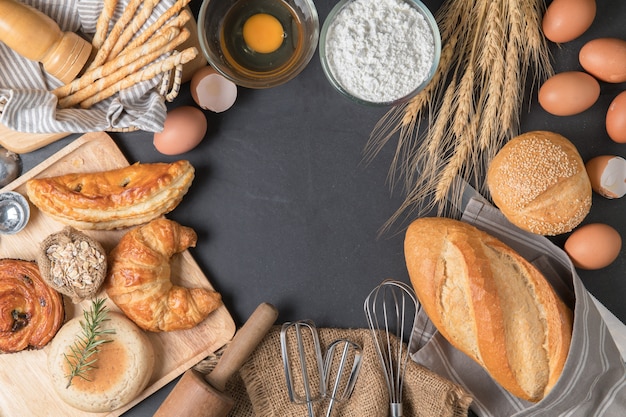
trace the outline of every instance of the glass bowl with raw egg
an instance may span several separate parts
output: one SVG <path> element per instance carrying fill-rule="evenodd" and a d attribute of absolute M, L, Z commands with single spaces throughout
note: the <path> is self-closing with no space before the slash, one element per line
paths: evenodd
<path fill-rule="evenodd" d="M 363 104 L 380 106 L 395 105 L 407 102 L 426 87 L 434 75 L 439 64 L 441 49 L 441 37 L 435 18 L 427 7 L 418 0 L 341 0 L 332 9 L 324 22 L 320 33 L 319 46 L 319 54 L 322 67 L 328 81 L 336 90 L 353 101 Z"/>
<path fill-rule="evenodd" d="M 200 46 L 209 64 L 224 76 L 242 87 L 255 88 L 268 88 L 283 84 L 292 79 L 302 71 L 310 61 L 316 50 L 319 37 L 319 21 L 317 11 L 312 0 L 203 0 L 198 17 L 198 31 Z"/>

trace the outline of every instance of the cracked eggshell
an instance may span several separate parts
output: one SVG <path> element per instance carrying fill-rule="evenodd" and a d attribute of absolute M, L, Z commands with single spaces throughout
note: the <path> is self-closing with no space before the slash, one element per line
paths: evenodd
<path fill-rule="evenodd" d="M 597 193 L 609 199 L 614 199 L 623 197 L 626 193 L 626 161 L 623 157 L 608 155 L 602 155 L 590 159 L 585 165 L 591 184 L 593 190 Z"/>
<path fill-rule="evenodd" d="M 211 67 L 207 66 L 199 69 L 193 75 L 190 84 L 190 89 L 192 97 L 196 104 L 203 109 L 212 111 L 218 113 L 228 110 L 235 103 L 237 96 L 237 86 L 231 81 L 226 78 Z"/>

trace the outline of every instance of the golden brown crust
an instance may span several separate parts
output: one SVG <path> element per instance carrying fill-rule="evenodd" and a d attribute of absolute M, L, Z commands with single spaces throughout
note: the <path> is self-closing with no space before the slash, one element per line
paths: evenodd
<path fill-rule="evenodd" d="M 116 333 L 107 335 L 107 339 L 112 341 L 100 345 L 97 352 L 89 359 L 95 359 L 94 368 L 86 372 L 85 379 L 74 376 L 68 388 L 69 365 L 65 355 L 71 356 L 71 349 L 80 339 L 82 332 L 82 317 L 77 317 L 69 321 L 61 329 L 50 345 L 47 358 L 47 365 L 53 388 L 61 399 L 74 408 L 90 412 L 109 412 L 120 408 L 135 399 L 148 384 L 153 373 L 155 362 L 155 354 L 154 349 L 147 335 L 122 314 L 114 312 L 108 312 L 106 320 L 100 324 L 100 330 L 112 330 Z"/>
<path fill-rule="evenodd" d="M 170 163 L 153 163 L 141 164 L 137 163 L 127 167 L 106 171 L 90 173 L 76 173 L 53 177 L 31 179 L 26 184 L 27 194 L 32 203 L 41 210 L 57 220 L 81 230 L 92 229 L 106 230 L 132 226 L 145 223 L 171 211 L 178 205 L 188 190 L 194 177 L 194 168 L 188 161 L 183 160 Z"/>
<path fill-rule="evenodd" d="M 424 309 L 440 332 L 449 342 L 480 364 L 493 378 L 512 394 L 529 401 L 538 401 L 546 395 L 558 380 L 567 357 L 572 332 L 572 313 L 559 298 L 540 272 L 512 249 L 494 237 L 466 223 L 444 218 L 422 218 L 412 223 L 407 230 L 405 241 L 405 259 L 411 282 Z"/>
<path fill-rule="evenodd" d="M 42 348 L 52 339 L 62 325 L 64 318 L 64 306 L 62 296 L 44 283 L 36 263 L 24 260 L 8 259 L 0 259 L 0 352 L 5 353 L 17 352 L 29 348 Z"/>
<path fill-rule="evenodd" d="M 201 322 L 213 311 L 221 305 L 220 294 L 211 290 L 200 288 L 191 289 L 173 285 L 171 280 L 170 257 L 196 244 L 196 234 L 192 229 L 166 219 L 157 219 L 143 226 L 138 227 L 126 233 L 109 255 L 109 272 L 104 286 L 109 297 L 123 312 L 141 328 L 151 331 L 170 331 L 190 328 Z"/>
<path fill-rule="evenodd" d="M 493 201 L 511 223 L 527 231 L 544 235 L 556 235 L 571 231 L 581 222 L 589 212 L 592 200 L 592 188 L 583 161 L 574 145 L 564 137 L 556 133 L 545 131 L 531 131 L 513 138 L 501 149 L 491 162 L 487 174 L 487 183 Z"/>

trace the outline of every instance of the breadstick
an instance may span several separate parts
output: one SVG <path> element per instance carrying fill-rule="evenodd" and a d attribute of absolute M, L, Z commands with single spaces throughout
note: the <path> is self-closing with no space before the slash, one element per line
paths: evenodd
<path fill-rule="evenodd" d="M 122 90 L 131 87 L 140 82 L 151 79 L 164 72 L 169 71 L 179 65 L 182 65 L 194 59 L 198 55 L 198 50 L 194 47 L 190 47 L 163 60 L 155 63 L 145 68 L 141 72 L 137 72 L 129 76 L 89 98 L 80 103 L 80 108 L 88 108 L 95 104 L 112 96 Z"/>
<path fill-rule="evenodd" d="M 124 11 L 115 24 L 99 49 L 94 59 L 87 70 L 93 69 L 103 64 L 107 59 L 111 51 L 124 29 L 132 19 L 136 11 L 142 2 L 142 0 L 130 0 Z"/>
<path fill-rule="evenodd" d="M 101 47 L 104 41 L 107 36 L 109 25 L 115 11 L 118 1 L 119 0 L 104 0 L 103 8 L 100 14 L 96 23 L 96 31 L 94 37 L 92 41 L 92 45 L 97 49 Z"/>
<path fill-rule="evenodd" d="M 178 14 L 191 0 L 178 0 L 169 8 L 153 23 L 127 45 L 127 48 L 133 48 L 145 42 L 156 32 L 162 27 L 164 26 L 167 21 Z M 185 9 L 176 19 L 175 24 L 180 27 L 181 27 L 192 17 Z"/>
<path fill-rule="evenodd" d="M 159 56 L 172 50 L 189 37 L 189 32 L 185 29 L 186 33 L 179 37 L 181 29 L 173 27 L 165 31 L 161 34 L 143 45 L 131 50 L 96 68 L 87 72 L 77 79 L 52 91 L 59 98 L 63 98 L 88 87 L 95 81 L 106 77 L 126 66 L 140 59 L 144 61 L 140 68 L 150 63 L 146 57 L 150 55 L 151 57 L 156 50 L 161 53 L 153 57 L 152 60 L 156 60 Z M 167 46 L 167 48 L 162 47 Z"/>
<path fill-rule="evenodd" d="M 107 58 L 109 61 L 117 56 L 128 43 L 136 33 L 138 33 L 143 25 L 150 17 L 155 7 L 159 2 L 161 0 L 145 0 L 139 13 L 137 13 L 130 23 L 124 28 L 124 30 L 110 52 Z"/>
<path fill-rule="evenodd" d="M 87 84 L 82 88 L 71 94 L 64 97 L 60 97 L 58 104 L 59 108 L 67 108 L 73 106 L 105 89 L 131 75 L 140 72 L 147 65 L 154 63 L 160 57 L 167 53 L 172 51 L 179 45 L 186 41 L 189 37 L 189 31 L 183 30 L 170 42 L 151 52 L 140 57 L 97 80 L 95 80 Z M 120 59 L 127 55 L 120 55 Z"/>

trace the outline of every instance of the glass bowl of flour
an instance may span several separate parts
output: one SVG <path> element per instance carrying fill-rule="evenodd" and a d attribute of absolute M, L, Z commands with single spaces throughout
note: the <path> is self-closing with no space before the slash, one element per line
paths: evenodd
<path fill-rule="evenodd" d="M 437 23 L 428 8 L 418 0 L 341 0 L 330 12 L 324 23 L 320 33 L 319 51 L 322 67 L 326 76 L 333 87 L 347 97 L 359 103 L 386 106 L 394 105 L 406 102 L 423 90 L 433 77 L 439 63 L 441 48 L 441 39 Z"/>

